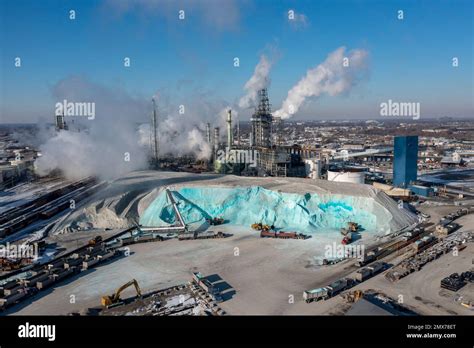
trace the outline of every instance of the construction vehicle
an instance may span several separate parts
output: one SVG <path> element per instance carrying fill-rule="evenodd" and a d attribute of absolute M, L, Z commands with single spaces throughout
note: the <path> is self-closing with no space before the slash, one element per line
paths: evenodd
<path fill-rule="evenodd" d="M 88 243 L 89 246 L 94 246 L 102 242 L 103 238 L 99 235 L 94 238 L 89 240 Z"/>
<path fill-rule="evenodd" d="M 358 223 L 352 222 L 348 222 L 348 227 L 349 231 L 356 232 L 357 232 L 360 227 Z"/>
<path fill-rule="evenodd" d="M 120 298 L 120 294 L 127 288 L 133 285 L 135 288 L 137 293 L 137 297 L 141 298 L 142 294 L 139 286 L 137 281 L 133 278 L 132 280 L 118 288 L 115 293 L 109 296 L 104 296 L 101 298 L 101 302 L 102 306 L 107 307 L 118 305 L 122 303 L 121 299 Z"/>
<path fill-rule="evenodd" d="M 360 290 L 354 290 L 354 291 L 346 293 L 347 294 L 342 295 L 346 302 L 350 303 L 354 303 L 356 302 L 363 297 L 363 292 Z"/>
<path fill-rule="evenodd" d="M 255 223 L 251 225 L 251 228 L 255 230 L 260 231 L 262 230 L 263 224 L 261 223 Z"/>
<path fill-rule="evenodd" d="M 259 231 L 267 231 L 274 230 L 275 226 L 273 225 L 264 224 L 260 222 L 261 223 L 255 223 L 251 225 L 252 229 Z"/>

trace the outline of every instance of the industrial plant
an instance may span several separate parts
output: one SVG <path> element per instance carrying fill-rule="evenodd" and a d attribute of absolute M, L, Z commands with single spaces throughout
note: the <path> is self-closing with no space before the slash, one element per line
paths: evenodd
<path fill-rule="evenodd" d="M 8 17 L 13 32 L 0 39 L 12 66 L 2 67 L 8 82 L 1 100 L 0 145 L 0 317 L 21 321 L 24 316 L 61 316 L 88 321 L 125 320 L 111 317 L 180 316 L 202 330 L 203 321 L 188 316 L 209 316 L 209 332 L 221 331 L 222 316 L 253 316 L 330 318 L 396 316 L 396 320 L 414 320 L 415 316 L 458 318 L 474 315 L 474 124 L 472 101 L 467 87 L 472 51 L 459 44 L 451 49 L 433 51 L 423 43 L 434 41 L 411 22 L 422 16 L 408 8 L 405 19 L 380 3 L 368 14 L 347 0 L 350 18 L 328 8 L 316 10 L 312 2 L 276 5 L 259 0 L 258 14 L 245 2 L 219 1 L 219 6 L 205 1 L 161 2 L 71 2 L 76 18 L 62 17 L 64 9 L 37 4 L 41 21 L 12 1 L 6 0 L 11 17 L 31 22 L 38 35 L 28 34 Z M 435 59 L 425 65 L 406 57 L 407 52 L 420 53 Z M 343 26 L 339 33 L 331 32 L 337 14 L 341 24 L 352 20 L 359 30 Z M 90 50 L 80 61 L 70 39 Z M 438 52 L 463 55 L 458 66 Z M 465 32 L 465 20 L 449 23 L 460 32 Z M 36 44 L 27 47 L 16 38 L 24 36 Z M 439 38 L 455 35 L 446 25 Z M 437 9 L 427 23 L 441 22 Z M 383 36 L 394 38 L 389 48 Z M 36 45 L 49 48 L 37 54 Z"/>
<path fill-rule="evenodd" d="M 2 249 L 1 305 L 6 314 L 154 315 L 270 314 L 276 311 L 287 314 L 377 314 L 392 315 L 469 314 L 472 307 L 472 272 L 469 255 L 473 246 L 472 217 L 472 138 L 457 143 L 452 156 L 462 157 L 455 165 L 446 166 L 446 156 L 437 156 L 432 152 L 448 145 L 437 145 L 429 131 L 429 123 L 423 124 L 418 135 L 397 135 L 402 124 L 365 122 L 347 125 L 357 133 L 349 140 L 335 135 L 341 128 L 326 122 L 301 124 L 284 121 L 272 115 L 267 88 L 258 91 L 258 103 L 249 122 L 236 121 L 230 108 L 225 110 L 225 133 L 208 121 L 200 131 L 205 142 L 212 150 L 208 159 L 199 159 L 191 154 L 176 156 L 160 151 L 160 119 L 154 99 L 148 138 L 143 149 L 148 155 L 148 167 L 108 181 L 94 175 L 78 180 L 67 180 L 60 169 L 40 178 L 33 164 L 41 157 L 40 151 L 14 144 L 8 130 L 3 132 L 5 160 L 14 155 L 15 159 L 2 167 L 1 236 L 5 244 Z M 297 299 L 290 307 L 271 297 L 263 299 L 256 294 L 252 281 L 257 275 L 280 296 L 288 293 Z M 58 303 L 57 295 L 42 295 L 50 287 L 58 294 L 79 290 L 83 299 L 74 305 Z M 64 115 L 55 115 L 54 131 L 57 135 L 82 132 L 66 122 Z M 272 262 L 277 257 L 287 271 L 275 273 Z M 455 127 L 459 133 L 473 126 L 467 122 Z M 409 294 L 419 291 L 428 299 L 419 300 Z M 414 284 L 429 283 L 426 293 Z M 94 289 L 89 285 L 100 281 L 104 288 Z M 400 294 L 406 294 L 406 303 L 396 302 Z M 11 176 L 8 168 L 24 169 Z M 306 141 L 307 133 L 315 136 L 316 141 Z M 288 139 L 297 131 L 300 139 Z M 438 307 L 429 305 L 436 299 Z"/>

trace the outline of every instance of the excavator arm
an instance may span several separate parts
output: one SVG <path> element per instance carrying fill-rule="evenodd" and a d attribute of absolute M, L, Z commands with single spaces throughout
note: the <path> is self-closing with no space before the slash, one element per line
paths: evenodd
<path fill-rule="evenodd" d="M 142 296 L 140 288 L 137 281 L 133 278 L 132 280 L 123 285 L 119 287 L 113 295 L 109 296 L 103 296 L 101 300 L 102 305 L 104 306 L 108 306 L 112 304 L 116 303 L 120 301 L 120 294 L 127 288 L 133 285 L 134 285 L 138 297 Z"/>

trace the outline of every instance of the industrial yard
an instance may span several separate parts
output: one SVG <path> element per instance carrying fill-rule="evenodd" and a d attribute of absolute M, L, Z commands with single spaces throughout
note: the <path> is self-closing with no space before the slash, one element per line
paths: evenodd
<path fill-rule="evenodd" d="M 212 220 L 215 225 L 204 229 L 219 231 L 218 238 L 192 238 L 188 241 L 176 237 L 168 227 L 142 227 L 146 235 L 134 234 L 135 227 L 105 231 L 97 246 L 81 247 L 92 261 L 80 261 L 82 269 L 79 274 L 70 270 L 78 264 L 73 258 L 80 257 L 82 251 L 77 251 L 77 235 L 93 236 L 100 233 L 101 219 L 110 217 L 118 212 L 111 207 L 124 206 L 136 208 L 120 212 L 124 216 L 137 218 L 147 210 L 141 204 L 159 201 L 160 193 L 172 187 L 167 199 L 176 196 L 174 204 L 180 209 L 179 196 L 172 193 L 179 187 L 201 187 L 202 183 L 192 174 L 145 172 L 132 174 L 111 184 L 108 188 L 89 197 L 85 210 L 90 206 L 108 206 L 106 211 L 96 208 L 89 231 L 75 228 L 71 222 L 83 218 L 82 212 L 72 212 L 61 221 L 46 240 L 71 246 L 60 254 L 69 266 L 59 266 L 73 273 L 65 280 L 47 284 L 45 291 L 39 285 L 39 292 L 6 309 L 5 314 L 47 314 L 96 313 L 91 309 L 100 307 L 100 296 L 110 293 L 131 279 L 136 279 L 144 294 L 154 294 L 169 288 L 177 287 L 186 291 L 170 297 L 191 294 L 189 284 L 193 272 L 217 275 L 226 281 L 229 289 L 218 304 L 224 314 L 343 314 L 348 308 L 340 294 L 348 291 L 375 289 L 395 299 L 401 294 L 408 309 L 419 314 L 471 314 L 470 310 L 463 306 L 444 290 L 440 290 L 439 281 L 452 273 L 468 271 L 473 249 L 470 243 L 455 256 L 444 254 L 425 265 L 421 269 L 393 283 L 384 276 L 399 263 L 413 255 L 414 242 L 405 241 L 403 233 L 392 237 L 376 225 L 359 233 L 362 237 L 352 245 L 363 245 L 368 250 L 377 250 L 377 262 L 367 262 L 367 266 L 355 266 L 355 259 L 332 260 L 325 265 L 325 248 L 329 245 L 339 243 L 341 236 L 337 226 L 321 225 L 308 233 L 308 239 L 288 239 L 262 238 L 261 233 L 238 221 Z M 206 187 L 244 187 L 247 181 L 249 185 L 270 188 L 274 191 L 300 193 L 309 192 L 336 196 L 348 191 L 368 208 L 367 198 L 375 208 L 381 201 L 389 210 L 373 210 L 372 214 L 393 214 L 390 224 L 385 226 L 395 232 L 418 223 L 418 219 L 409 213 L 399 209 L 396 202 L 391 203 L 385 195 L 365 186 L 340 183 L 336 185 L 322 181 L 302 182 L 298 179 L 238 178 L 212 175 L 206 181 Z M 448 237 L 472 231 L 474 224 L 473 215 L 456 206 L 430 207 L 425 205 L 422 210 L 432 216 L 422 224 L 434 232 L 436 221 L 451 216 L 461 227 Z M 306 303 L 302 292 L 353 277 L 355 284 L 346 284 L 339 293 L 327 297 L 325 301 Z M 136 303 L 130 305 L 130 315 L 150 311 L 149 315 L 154 315 L 152 302 L 145 302 L 141 305 Z M 378 262 L 380 266 L 371 279 L 357 274 L 362 268 L 369 268 Z M 468 284 L 457 294 L 467 300 L 473 284 Z M 125 312 L 116 309 L 102 314 L 128 313 L 128 307 L 124 307 Z M 134 186 L 135 195 L 123 195 L 121 190 L 125 191 Z M 128 289 L 123 292 L 122 298 L 129 298 L 133 293 Z M 160 228 L 167 232 L 159 237 L 150 231 L 160 232 Z M 358 221 L 363 225 L 370 221 L 365 217 Z M 156 189 L 158 183 L 166 183 L 162 190 Z M 59 276 L 50 275 L 43 279 L 55 279 Z M 167 303 L 166 297 L 160 299 L 158 303 Z M 100 255 L 97 263 L 92 255 Z M 349 217 L 357 221 L 357 215 Z M 197 222 L 204 217 L 198 215 Z M 34 277 L 30 281 L 39 282 Z M 53 262 L 51 268 L 57 269 Z"/>

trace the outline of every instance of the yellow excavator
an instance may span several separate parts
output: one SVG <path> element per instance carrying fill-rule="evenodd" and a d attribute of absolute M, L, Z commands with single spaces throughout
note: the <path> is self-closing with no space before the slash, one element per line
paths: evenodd
<path fill-rule="evenodd" d="M 104 296 L 101 298 L 101 302 L 102 306 L 107 307 L 112 305 L 117 304 L 120 302 L 120 295 L 122 291 L 131 286 L 134 285 L 135 288 L 137 293 L 137 297 L 141 297 L 142 296 L 140 288 L 137 281 L 133 278 L 132 280 L 125 284 L 119 287 L 113 295 L 108 296 Z"/>
<path fill-rule="evenodd" d="M 346 302 L 350 303 L 354 303 L 363 298 L 364 293 L 360 290 L 355 290 L 344 295 Z"/>

